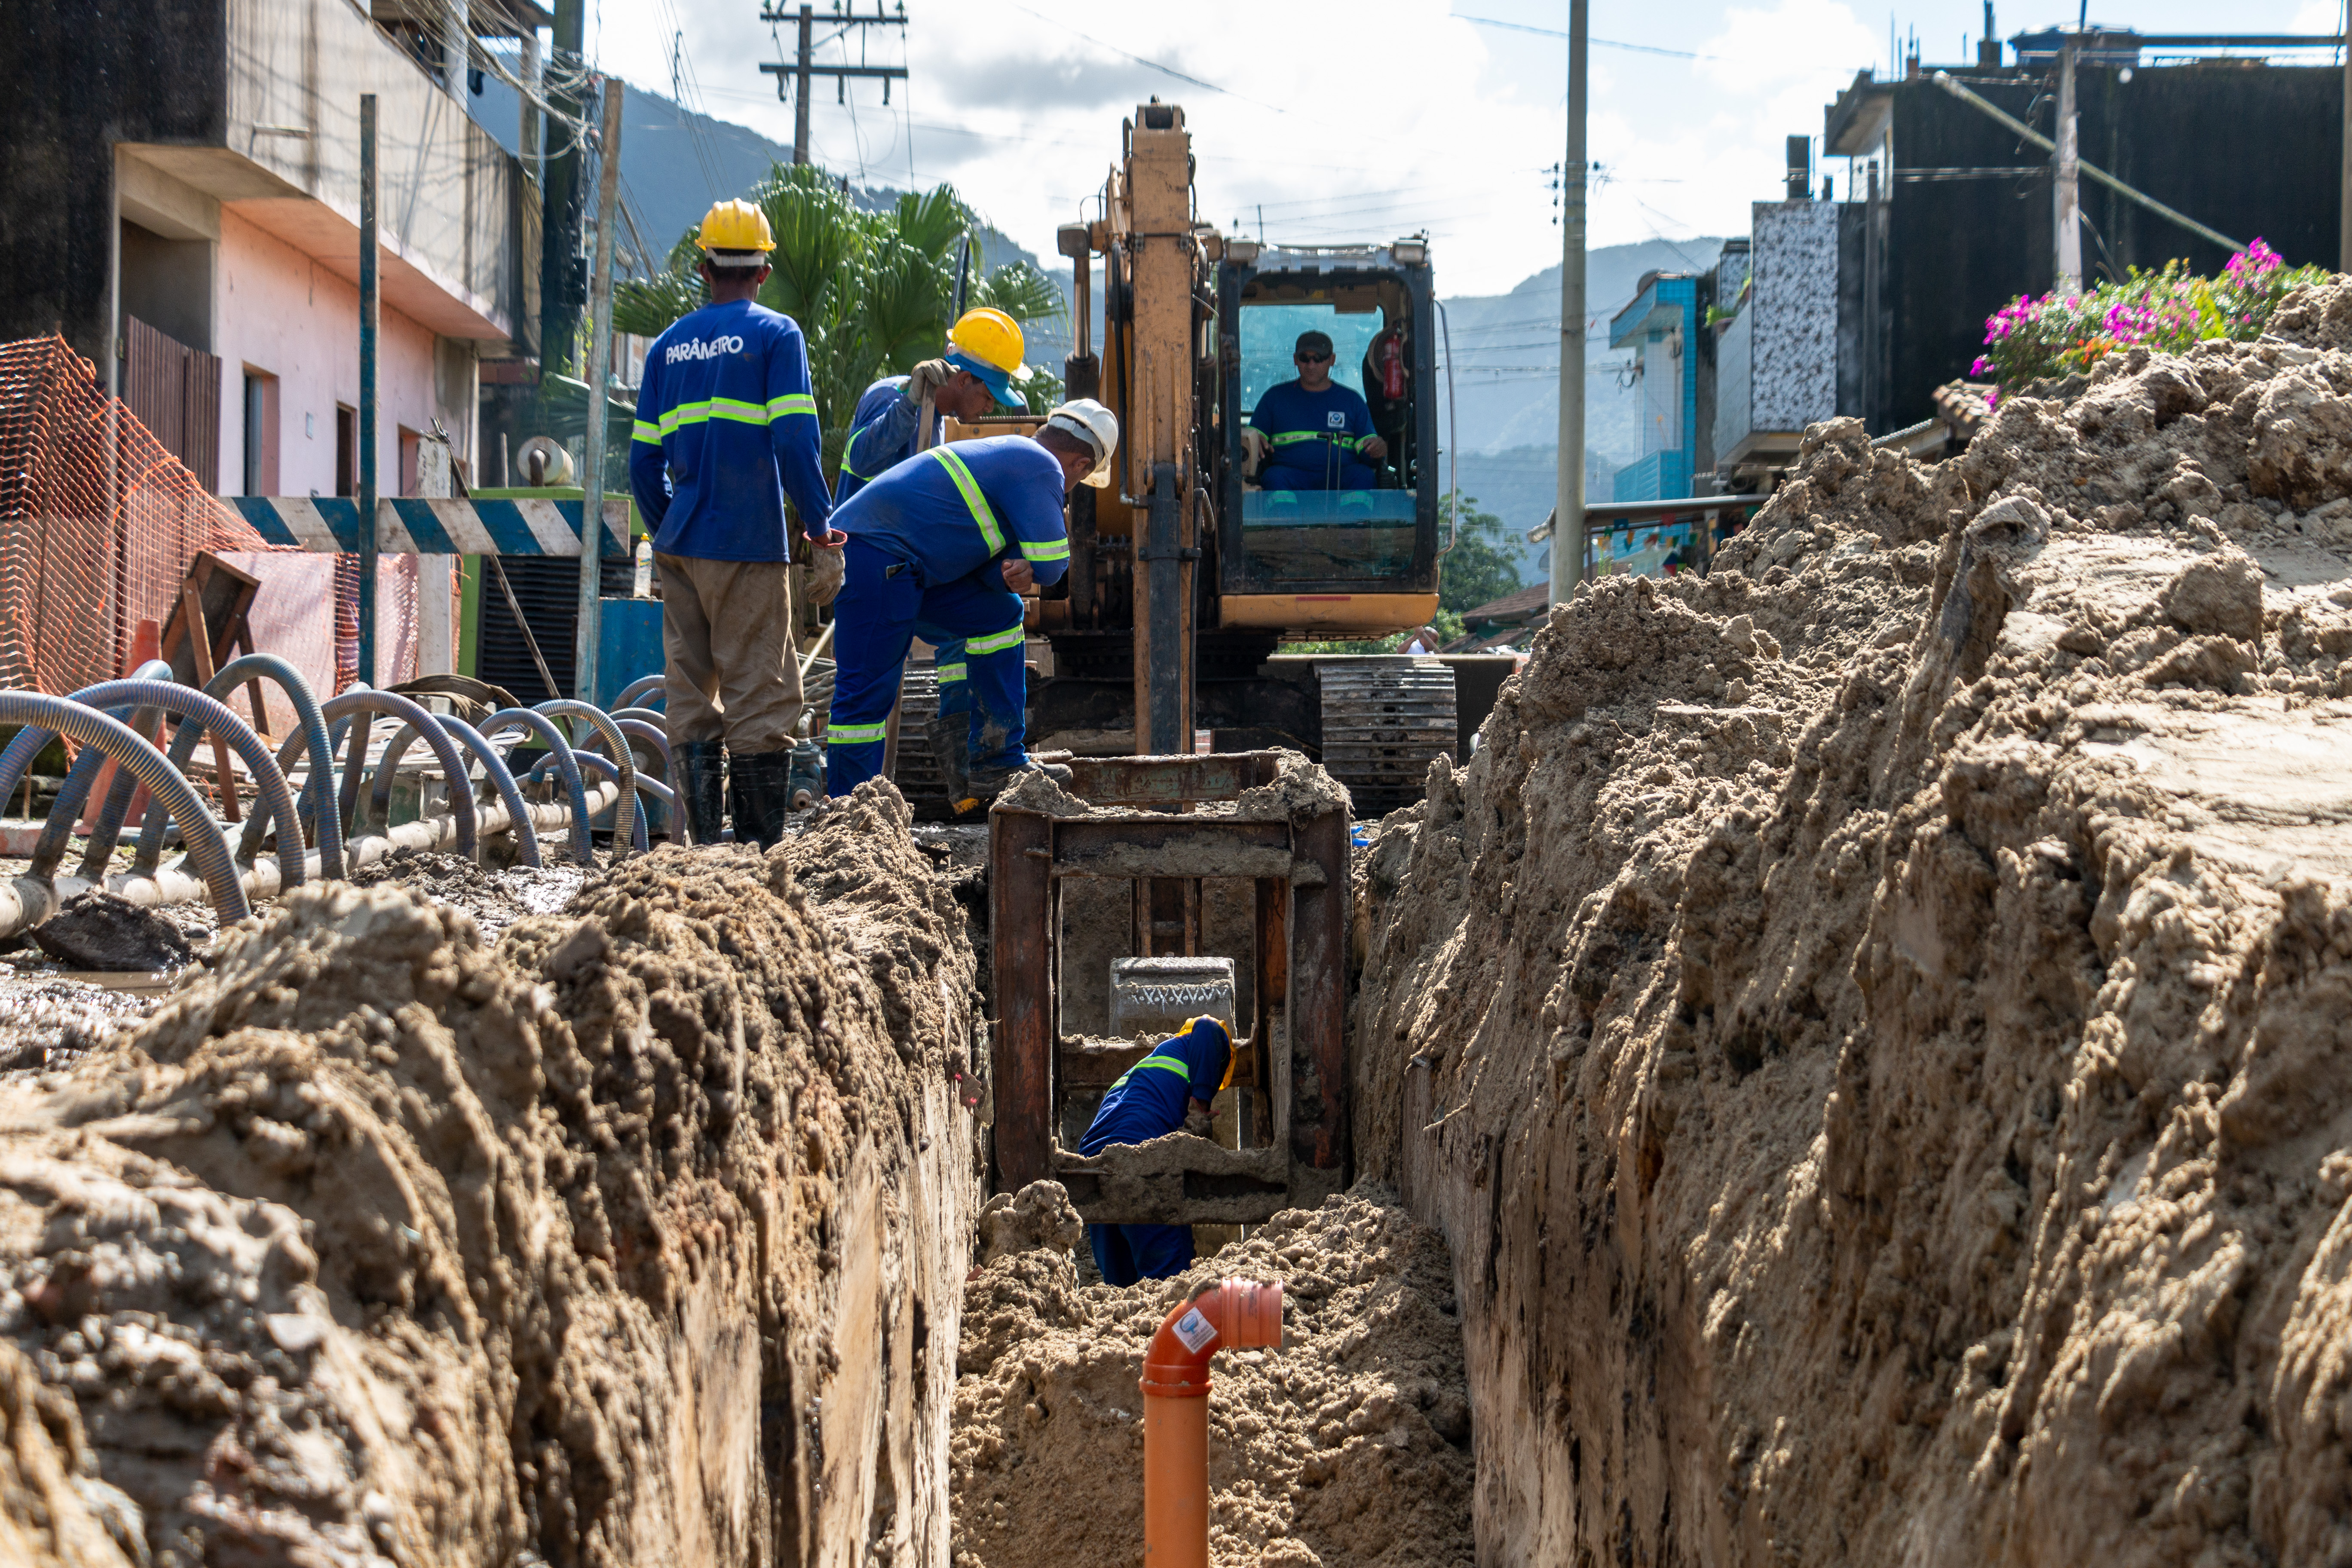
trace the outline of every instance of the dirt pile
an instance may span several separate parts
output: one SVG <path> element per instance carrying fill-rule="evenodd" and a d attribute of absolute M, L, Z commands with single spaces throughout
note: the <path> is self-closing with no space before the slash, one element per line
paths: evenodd
<path fill-rule="evenodd" d="M 1479 1415 L 1481 1557 L 1511 1562 L 2256 1564 L 2352 1561 L 2352 283 L 2307 293 L 2279 318 L 2289 341 L 2111 358 L 2074 403 L 2008 402 L 1962 458 L 1931 469 L 1872 447 L 1850 420 L 1812 430 L 1796 475 L 1703 581 L 1602 581 L 1554 616 L 1464 769 L 1437 764 L 1423 811 L 1390 818 L 1363 868 L 1365 981 L 1354 1019 L 1360 1162 L 1444 1231 L 1459 1263 L 1470 1382 Z"/>
<path fill-rule="evenodd" d="M 1141 1356 L 1172 1305 L 1220 1277 L 1278 1279 L 1286 1285 L 1285 1346 L 1216 1356 L 1209 1421 L 1213 1562 L 1236 1565 L 1437 1565 L 1472 1563 L 1470 1422 L 1450 1265 L 1441 1239 L 1394 1205 L 1392 1194 L 1370 1187 L 1281 1215 L 1181 1277 L 1124 1289 L 1079 1286 L 1069 1252 L 1055 1245 L 1003 1256 L 974 1272 L 967 1285 L 951 1443 L 956 1568 L 1092 1568 L 1142 1561 Z"/>
<path fill-rule="evenodd" d="M 0 1089 L 0 1328 L 37 1385 L 0 1367 L 0 1411 L 17 1472 L 40 1479 L 14 1409 L 33 1399 L 72 1479 L 96 1481 L 132 1557 L 165 1568 L 205 1563 L 551 1564 L 937 1560 L 945 1553 L 945 1409 L 975 1184 L 971 1116 L 951 1098 L 950 1061 L 969 1052 L 972 969 L 953 900 L 911 845 L 904 805 L 885 787 L 832 805 L 802 838 L 777 850 L 656 851 L 599 873 L 562 913 L 524 918 L 493 948 L 467 915 L 395 888 L 300 888 L 131 1035 L 68 1072 Z M 0 1498 L 19 1530 L 55 1529 L 14 1501 L 25 1484 L 0 1474 Z"/>

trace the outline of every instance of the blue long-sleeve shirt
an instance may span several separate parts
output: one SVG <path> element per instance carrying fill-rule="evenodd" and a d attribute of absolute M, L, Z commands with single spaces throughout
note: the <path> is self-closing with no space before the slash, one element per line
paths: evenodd
<path fill-rule="evenodd" d="M 1028 562 L 1041 585 L 1059 581 L 1068 568 L 1069 546 L 1065 522 L 1065 481 L 1060 463 L 1045 447 L 1024 436 L 1003 436 L 940 445 L 887 469 L 859 490 L 834 514 L 832 525 L 915 565 L 926 584 L 941 584 L 963 577 L 997 560 L 1017 556 Z"/>
<path fill-rule="evenodd" d="M 1212 1100 L 1225 1077 L 1231 1056 L 1230 1037 L 1216 1020 L 1195 1018 L 1185 1033 L 1164 1041 L 1118 1079 L 1103 1100 L 1080 1144 L 1079 1153 L 1090 1156 L 1111 1145 L 1139 1143 L 1183 1128 L 1188 1100 Z"/>
<path fill-rule="evenodd" d="M 788 493 L 805 531 L 824 531 L 835 505 L 823 475 L 820 429 L 802 331 L 790 318 L 748 300 L 704 307 L 679 320 L 657 338 L 647 353 L 630 453 L 630 479 L 638 508 L 654 531 L 655 549 L 667 554 L 718 561 L 767 563 L 789 560 L 790 547 L 783 501 Z"/>
<path fill-rule="evenodd" d="M 909 377 L 902 375 L 877 379 L 862 395 L 851 417 L 852 433 L 846 444 L 835 489 L 836 505 L 846 503 L 859 489 L 913 454 L 920 416 L 919 402 L 906 394 Z M 933 444 L 943 438 L 945 421 L 941 416 L 933 436 Z"/>

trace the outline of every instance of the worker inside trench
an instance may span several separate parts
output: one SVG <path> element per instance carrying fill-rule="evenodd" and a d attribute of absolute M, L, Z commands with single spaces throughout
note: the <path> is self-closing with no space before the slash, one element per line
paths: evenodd
<path fill-rule="evenodd" d="M 1474 1433 L 1452 1259 L 1441 1236 L 1412 1217 L 1391 1191 L 1369 1183 L 1253 1226 L 1192 1226 L 1195 1259 L 1171 1275 L 1120 1287 L 1102 1282 L 1081 1215 L 1060 1184 L 1042 1181 L 989 1199 L 979 1216 L 975 1269 L 967 1281 L 949 1440 L 952 1559 L 958 1568 L 1070 1568 L 1141 1560 L 1146 1534 L 1145 1353 L 1156 1332 L 1226 1279 L 1281 1285 L 1282 1344 L 1214 1353 L 1206 1404 L 1208 1562 L 1241 1564 L 1466 1564 L 1473 1562 Z M 1134 948 L 1129 883 L 1077 878 L 1063 884 L 1058 1000 L 1064 1037 L 1100 1038 L 1111 1030 L 1111 966 Z M 1251 882 L 1203 879 L 1198 948 L 1235 961 L 1235 1015 L 1251 1017 Z M 1056 1141 L 1075 1152 L 1103 1095 L 1069 1094 Z M 1238 1089 L 1216 1094 L 1207 1133 L 1234 1148 L 1244 1123 Z M 1258 1142 L 1271 1137 L 1264 1105 L 1248 1121 Z M 986 900 L 966 898 L 978 928 Z"/>

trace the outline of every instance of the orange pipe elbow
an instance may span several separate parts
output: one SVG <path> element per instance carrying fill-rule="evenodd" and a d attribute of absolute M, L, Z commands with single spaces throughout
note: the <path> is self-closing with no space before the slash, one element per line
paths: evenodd
<path fill-rule="evenodd" d="M 1226 1279 L 1171 1310 L 1149 1345 L 1140 1383 L 1145 1415 L 1145 1556 L 1148 1568 L 1208 1568 L 1209 1499 L 1206 1421 L 1211 1358 L 1219 1348 L 1279 1348 L 1282 1342 L 1282 1285 Z"/>

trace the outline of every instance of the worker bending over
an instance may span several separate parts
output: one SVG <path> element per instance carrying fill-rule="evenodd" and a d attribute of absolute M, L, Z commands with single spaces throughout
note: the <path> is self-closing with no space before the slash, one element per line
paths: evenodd
<path fill-rule="evenodd" d="M 1248 428 L 1256 437 L 1248 443 L 1255 451 L 1267 447 L 1256 481 L 1265 490 L 1362 490 L 1373 488 L 1377 478 L 1370 465 L 1386 457 L 1387 446 L 1375 432 L 1369 406 L 1359 393 L 1330 379 L 1335 350 L 1328 334 L 1310 329 L 1296 340 L 1294 356 L 1297 378 L 1266 387 L 1252 414 Z"/>
<path fill-rule="evenodd" d="M 889 469 L 857 492 L 834 519 L 847 537 L 845 583 L 835 607 L 835 686 L 828 728 L 827 793 L 838 797 L 880 772 L 887 721 L 897 700 L 903 663 L 913 637 L 944 647 L 960 640 L 982 726 L 967 755 L 952 746 L 940 759 L 959 811 L 989 799 L 1029 763 L 1024 747 L 1026 696 L 1021 589 L 1061 579 L 1070 553 L 1064 512 L 1066 494 L 1077 482 L 1105 483 L 1118 438 L 1117 418 L 1098 402 L 1082 398 L 1055 408 L 1034 437 L 1005 436 L 936 446 Z"/>
<path fill-rule="evenodd" d="M 929 392 L 938 421 L 923 447 L 939 444 L 947 416 L 968 424 L 1000 405 L 1015 406 L 1023 401 L 1013 386 L 1031 374 L 1023 361 L 1026 343 L 1021 328 L 1006 312 L 982 306 L 965 312 L 949 331 L 944 355 L 918 363 L 909 374 L 877 379 L 863 394 L 854 412 L 835 491 L 837 504 L 846 503 L 865 484 L 916 453 L 922 397 Z"/>
<path fill-rule="evenodd" d="M 838 582 L 824 556 L 845 542 L 827 526 L 834 504 L 822 470 L 819 424 L 803 334 L 792 319 L 755 303 L 775 242 L 763 211 L 736 199 L 712 206 L 700 229 L 701 273 L 712 301 L 672 324 L 647 351 L 630 453 L 630 480 L 637 505 L 654 533 L 655 562 L 661 573 L 667 728 L 684 812 L 696 844 L 716 844 L 722 827 L 721 754 L 730 762 L 737 838 L 771 847 L 781 838 L 789 806 L 789 748 L 805 703 L 792 629 L 786 494 L 819 558 L 816 582 Z"/>
<path fill-rule="evenodd" d="M 1192 1019 L 1184 1033 L 1164 1041 L 1120 1077 L 1107 1093 L 1080 1145 L 1080 1155 L 1095 1155 L 1109 1146 L 1140 1143 L 1183 1129 L 1190 1108 L 1206 1115 L 1215 1094 L 1230 1082 L 1234 1061 L 1230 1032 L 1215 1019 L 1205 1016 Z M 1168 1278 L 1182 1272 L 1195 1258 L 1192 1227 L 1160 1224 L 1089 1225 L 1089 1241 L 1098 1268 L 1108 1283 L 1124 1288 L 1144 1278 Z"/>
<path fill-rule="evenodd" d="M 982 306 L 965 312 L 949 331 L 944 356 L 917 364 L 908 375 L 882 378 L 868 387 L 856 406 L 836 486 L 837 504 L 847 503 L 866 483 L 915 455 L 919 447 L 940 445 L 948 416 L 969 424 L 998 405 L 1013 406 L 1022 401 L 1013 385 L 1029 378 L 1024 334 L 1018 323 L 1002 310 Z M 983 742 L 982 711 L 971 699 L 964 639 L 950 638 L 934 645 L 938 706 L 926 731 L 934 754 L 949 771 L 949 787 L 955 790 Z M 928 392 L 936 416 L 931 431 L 920 432 L 920 403 Z"/>

